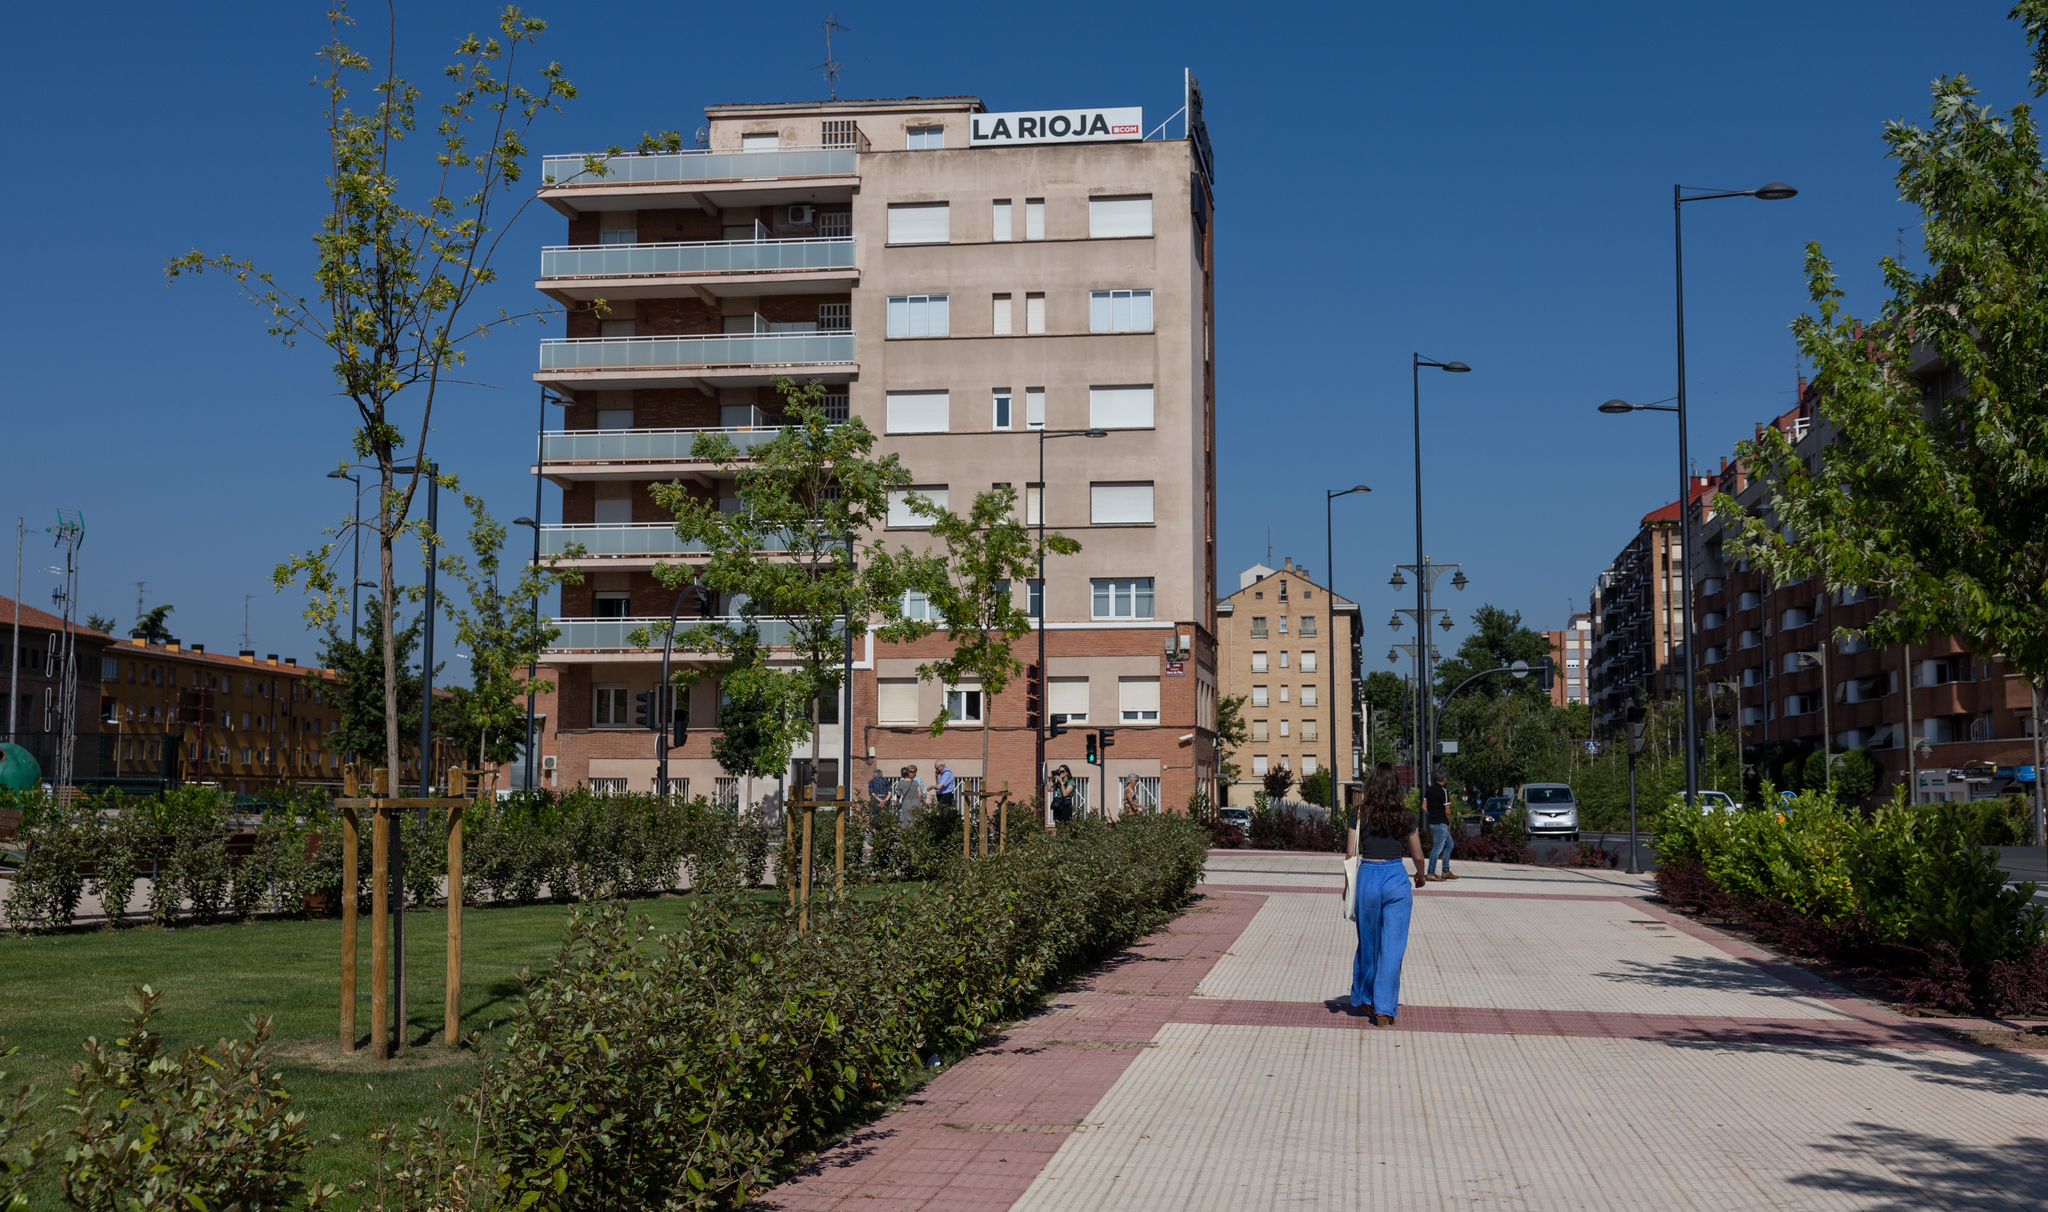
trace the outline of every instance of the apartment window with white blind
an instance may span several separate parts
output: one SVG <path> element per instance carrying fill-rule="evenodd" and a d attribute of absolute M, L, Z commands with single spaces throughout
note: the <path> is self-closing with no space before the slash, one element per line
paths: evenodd
<path fill-rule="evenodd" d="M 1027 198 L 1025 204 L 1025 239 L 1035 241 L 1045 239 L 1045 203 L 1043 198 Z"/>
<path fill-rule="evenodd" d="M 1279 664 L 1280 668 L 1285 669 L 1289 667 L 1291 654 L 1287 651 L 1283 650 L 1280 654 Z"/>
<path fill-rule="evenodd" d="M 1154 327 L 1152 292 L 1148 290 L 1118 290 L 1091 291 L 1090 302 L 1091 333 L 1150 332 Z"/>
<path fill-rule="evenodd" d="M 1250 739 L 1256 742 L 1266 742 L 1269 738 L 1269 723 L 1264 720 L 1252 721 Z"/>
<path fill-rule="evenodd" d="M 992 394 L 992 428 L 1001 431 L 1007 431 L 1013 428 L 1012 394 L 1006 389 L 999 389 Z"/>
<path fill-rule="evenodd" d="M 1251 705 L 1255 707 L 1264 707 L 1269 705 L 1269 691 L 1266 685 L 1253 685 L 1251 692 Z"/>
<path fill-rule="evenodd" d="M 1005 243 L 1014 239 L 1012 204 L 1011 199 L 997 199 L 993 201 L 992 218 L 992 240 Z"/>
<path fill-rule="evenodd" d="M 1313 706 L 1318 705 L 1319 697 L 1319 688 L 1313 684 L 1301 687 L 1301 703 L 1305 706 Z"/>
<path fill-rule="evenodd" d="M 1278 721 L 1278 735 L 1282 738 L 1288 738 L 1291 734 L 1291 721 L 1284 719 Z"/>
<path fill-rule="evenodd" d="M 1026 294 L 1026 334 L 1031 335 L 1040 335 L 1046 332 L 1045 295 L 1035 292 Z"/>
<path fill-rule="evenodd" d="M 1251 655 L 1251 673 L 1268 673 L 1268 653 L 1264 651 L 1254 651 Z"/>
<path fill-rule="evenodd" d="M 1318 667 L 1318 654 L 1313 651 L 1305 651 L 1301 653 L 1300 668 L 1303 672 L 1316 672 Z"/>
<path fill-rule="evenodd" d="M 930 520 L 915 513 L 910 507 L 909 499 L 913 494 L 924 498 L 941 507 L 948 506 L 948 489 L 944 486 L 917 486 L 908 489 L 892 491 L 889 496 L 887 526 L 895 528 L 913 528 L 930 529 Z"/>
<path fill-rule="evenodd" d="M 943 433 L 949 430 L 949 393 L 945 391 L 893 391 L 886 394 L 886 432 L 892 434 Z"/>
<path fill-rule="evenodd" d="M 1148 429 L 1154 426 L 1155 391 L 1151 385 L 1138 386 L 1107 386 L 1090 388 L 1089 427 L 1103 429 Z"/>
<path fill-rule="evenodd" d="M 1028 429 L 1044 429 L 1046 422 L 1046 406 L 1045 389 L 1041 387 L 1027 387 L 1025 395 L 1025 424 Z"/>
<path fill-rule="evenodd" d="M 992 314 L 991 329 L 992 335 L 1004 336 L 1013 334 L 1012 297 L 1009 293 L 992 295 Z"/>
<path fill-rule="evenodd" d="M 1152 197 L 1146 196 L 1097 197 L 1089 199 L 1090 238 L 1142 237 L 1153 235 L 1153 214 Z"/>
<path fill-rule="evenodd" d="M 741 138 L 741 151 L 748 152 L 772 151 L 778 149 L 781 140 L 778 133 L 757 133 L 755 134 L 743 134 Z"/>
<path fill-rule="evenodd" d="M 1098 619 L 1150 619 L 1154 617 L 1154 578 L 1098 579 L 1091 581 L 1093 618 Z"/>
<path fill-rule="evenodd" d="M 889 244 L 944 244 L 950 240 L 949 204 L 944 202 L 892 204 L 887 207 L 887 240 Z"/>
<path fill-rule="evenodd" d="M 1154 486 L 1150 483 L 1095 483 L 1090 486 L 1091 508 L 1091 523 L 1099 525 L 1148 525 L 1154 522 Z"/>
<path fill-rule="evenodd" d="M 1300 729 L 1300 736 L 1304 741 L 1315 740 L 1319 739 L 1319 731 L 1318 722 L 1313 719 L 1303 720 Z"/>
<path fill-rule="evenodd" d="M 1119 678 L 1119 721 L 1126 724 L 1156 724 L 1160 718 L 1160 683 L 1157 677 Z"/>
<path fill-rule="evenodd" d="M 1033 483 L 1026 486 L 1025 493 L 1025 525 L 1035 526 L 1039 524 L 1042 510 L 1043 485 Z"/>
<path fill-rule="evenodd" d="M 894 338 L 943 337 L 949 335 L 949 299 L 944 295 L 889 296 L 887 304 L 887 337 Z"/>
<path fill-rule="evenodd" d="M 881 724 L 918 724 L 918 682 L 914 679 L 897 679 L 886 678 L 878 680 L 877 716 Z"/>
<path fill-rule="evenodd" d="M 633 244 L 637 242 L 637 212 L 601 212 L 599 216 L 600 222 L 600 244 L 610 245 Z"/>
<path fill-rule="evenodd" d="M 594 606 L 593 617 L 603 619 L 624 619 L 630 617 L 631 605 L 631 594 L 625 591 L 597 591 L 594 596 Z"/>
<path fill-rule="evenodd" d="M 1302 759 L 1301 774 L 1306 776 L 1315 774 L 1320 766 L 1317 757 L 1312 754 L 1305 754 Z"/>
<path fill-rule="evenodd" d="M 1279 688 L 1279 701 L 1282 703 L 1290 702 L 1291 687 L 1287 685 L 1281 685 Z"/>
<path fill-rule="evenodd" d="M 934 150 L 943 149 L 945 145 L 943 126 L 923 126 L 908 128 L 906 132 L 906 142 L 909 150 Z"/>
<path fill-rule="evenodd" d="M 1089 715 L 1089 702 L 1090 690 L 1089 679 L 1084 677 L 1049 678 L 1048 689 L 1050 702 L 1049 707 L 1052 721 L 1056 723 L 1072 723 L 1087 722 Z"/>

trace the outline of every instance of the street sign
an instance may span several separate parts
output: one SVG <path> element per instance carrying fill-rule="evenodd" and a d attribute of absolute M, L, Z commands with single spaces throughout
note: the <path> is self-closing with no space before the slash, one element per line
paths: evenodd
<path fill-rule="evenodd" d="M 1440 740 L 1437 747 L 1439 754 L 1445 756 L 1454 755 L 1459 752 L 1459 742 L 1455 740 Z"/>
<path fill-rule="evenodd" d="M 1598 755 L 1601 750 L 1600 741 L 1589 739 L 1583 743 L 1586 752 L 1590 755 Z"/>
<path fill-rule="evenodd" d="M 1517 679 L 1524 679 L 1529 676 L 1530 666 L 1526 660 L 1516 660 L 1509 667 L 1511 675 Z"/>

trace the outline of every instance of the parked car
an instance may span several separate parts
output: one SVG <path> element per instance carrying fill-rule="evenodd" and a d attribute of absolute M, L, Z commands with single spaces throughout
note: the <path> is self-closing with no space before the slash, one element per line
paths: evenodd
<path fill-rule="evenodd" d="M 1521 800 L 1527 811 L 1527 826 L 1532 837 L 1541 836 L 1561 837 L 1567 840 L 1577 840 L 1580 828 L 1579 805 L 1573 790 L 1566 784 L 1538 783 L 1522 787 Z"/>
<path fill-rule="evenodd" d="M 1249 845 L 1252 823 L 1252 812 L 1246 807 L 1224 806 L 1217 809 L 1217 816 L 1220 823 L 1235 827 L 1241 831 L 1244 840 L 1242 844 Z"/>
<path fill-rule="evenodd" d="M 1743 805 L 1727 793 L 1716 790 L 1701 789 L 1698 793 L 1699 804 L 1705 811 L 1720 812 L 1739 812 L 1743 810 Z M 1683 802 L 1683 792 L 1673 797 L 1676 801 Z"/>
<path fill-rule="evenodd" d="M 1508 796 L 1496 796 L 1488 798 L 1482 803 L 1479 813 L 1479 827 L 1482 835 L 1490 833 L 1494 827 L 1514 809 L 1514 799 Z"/>

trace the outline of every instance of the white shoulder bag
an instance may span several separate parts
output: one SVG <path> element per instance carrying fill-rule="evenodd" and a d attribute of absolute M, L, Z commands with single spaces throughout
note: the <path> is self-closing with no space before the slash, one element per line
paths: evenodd
<path fill-rule="evenodd" d="M 1356 921 L 1356 886 L 1361 860 L 1356 854 L 1343 859 L 1344 880 L 1343 901 L 1343 913 L 1346 921 Z"/>

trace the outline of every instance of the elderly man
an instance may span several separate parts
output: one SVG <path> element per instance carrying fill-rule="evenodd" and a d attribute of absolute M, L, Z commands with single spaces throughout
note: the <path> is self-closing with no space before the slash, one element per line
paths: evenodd
<path fill-rule="evenodd" d="M 951 808 L 956 806 L 957 778 L 948 765 L 939 761 L 935 766 L 936 789 L 938 803 L 944 807 Z"/>

